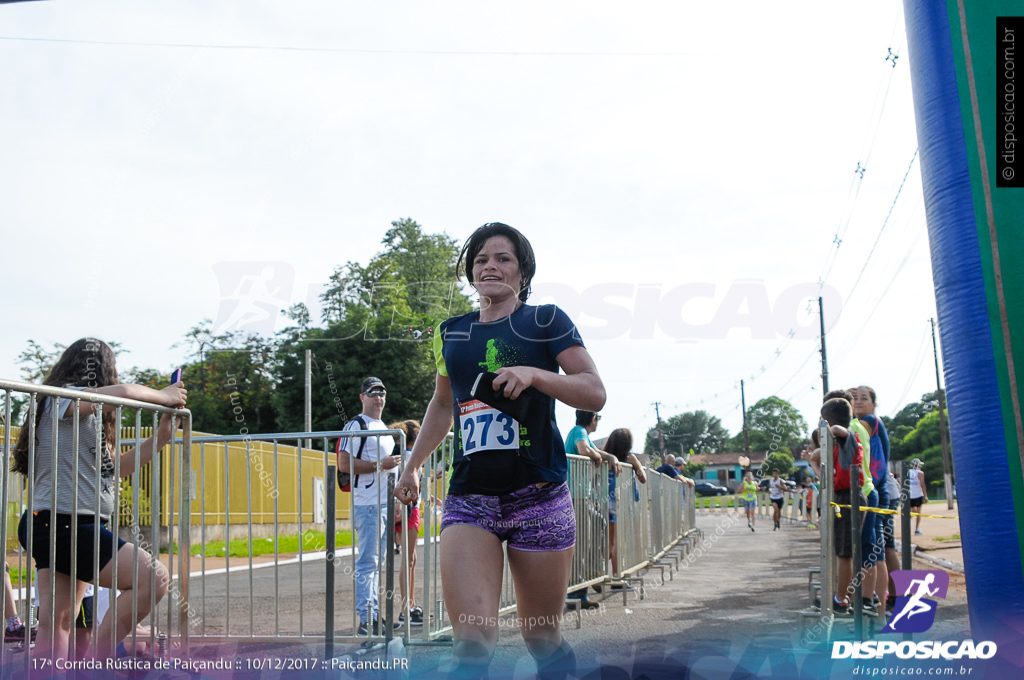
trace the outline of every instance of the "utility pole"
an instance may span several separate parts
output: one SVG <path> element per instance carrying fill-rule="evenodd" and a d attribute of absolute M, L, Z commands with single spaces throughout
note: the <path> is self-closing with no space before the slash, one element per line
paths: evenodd
<path fill-rule="evenodd" d="M 744 447 L 745 453 L 749 455 L 750 451 L 749 438 L 749 434 L 746 411 L 745 400 L 745 395 L 744 380 L 741 379 L 740 383 L 741 385 L 741 404 L 743 415 L 743 423 Z"/>
<path fill-rule="evenodd" d="M 312 428 L 311 402 L 312 398 L 312 354 L 310 349 L 305 349 L 305 379 L 304 402 L 304 427 L 306 432 L 310 432 Z M 305 448 L 312 448 L 312 441 L 309 439 L 305 439 Z"/>
<path fill-rule="evenodd" d="M 827 357 L 826 348 L 825 330 L 823 306 L 823 299 L 820 295 L 818 299 L 819 305 L 820 328 L 821 338 L 821 349 L 820 349 L 822 365 L 822 372 L 821 376 L 823 381 L 823 396 L 829 392 L 828 379 Z"/>
<path fill-rule="evenodd" d="M 937 392 L 939 407 L 939 425 L 946 496 L 948 509 L 953 509 L 952 478 L 952 467 L 946 427 L 944 394 L 941 385 L 934 318 L 931 318 L 931 323 L 937 387 Z"/>
<path fill-rule="evenodd" d="M 659 408 L 661 402 L 654 402 L 653 404 L 656 410 L 657 423 L 657 430 L 658 434 L 661 458 L 663 463 L 665 463 L 666 449 Z"/>

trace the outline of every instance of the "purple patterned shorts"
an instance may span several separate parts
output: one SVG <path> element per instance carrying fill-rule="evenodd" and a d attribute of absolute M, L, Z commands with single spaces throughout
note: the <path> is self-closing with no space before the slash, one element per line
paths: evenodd
<path fill-rule="evenodd" d="M 540 488 L 534 485 L 500 496 L 469 494 L 448 494 L 444 503 L 441 531 L 450 526 L 461 524 L 477 526 L 507 542 L 509 548 L 524 551 L 560 551 L 574 547 L 576 534 L 576 522 L 571 496 L 566 483 L 548 485 Z"/>

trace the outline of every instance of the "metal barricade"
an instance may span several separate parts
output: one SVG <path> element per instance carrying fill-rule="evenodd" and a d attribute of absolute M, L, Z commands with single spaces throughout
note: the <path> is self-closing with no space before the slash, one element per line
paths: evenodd
<path fill-rule="evenodd" d="M 835 556 L 833 511 L 832 504 L 834 497 L 833 485 L 834 467 L 832 455 L 834 440 L 827 422 L 821 421 L 819 427 L 819 437 L 821 453 L 818 500 L 821 512 L 820 519 L 820 542 L 819 565 L 815 568 L 811 568 L 809 574 L 809 597 L 813 597 L 816 584 L 819 595 L 819 606 L 817 610 L 812 608 L 801 614 L 801 627 L 805 627 L 805 621 L 809 619 L 815 622 L 810 636 L 805 631 L 801 639 L 805 644 L 816 643 L 828 643 L 831 639 L 834 617 L 831 604 L 835 593 L 837 577 L 837 560 Z M 815 584 L 813 580 L 816 573 L 820 580 Z"/>
<path fill-rule="evenodd" d="M 617 562 L 612 565 L 612 576 L 626 576 L 647 566 L 650 553 L 650 536 L 649 487 L 639 482 L 632 466 L 623 466 L 622 472 L 617 478 L 615 499 L 616 529 L 616 552 Z"/>
<path fill-rule="evenodd" d="M 13 423 L 15 400 L 24 398 L 26 411 L 23 428 L 3 427 L 3 485 L 0 498 L 4 511 L 0 517 L 0 533 L 6 546 L 17 530 L 12 522 L 24 520 L 25 547 L 14 570 L 19 580 L 14 590 L 17 612 L 6 612 L 6 601 L 0 602 L 0 620 L 20 613 L 28 630 L 33 624 L 32 599 L 36 578 L 29 556 L 42 540 L 49 543 L 48 554 L 57 561 L 74 549 L 56 542 L 58 526 L 70 531 L 70 546 L 80 545 L 81 530 L 93 534 L 92 562 L 86 569 L 94 574 L 88 580 L 94 589 L 94 610 L 98 616 L 101 608 L 100 547 L 99 516 L 115 536 L 124 535 L 131 539 L 131 558 L 115 549 L 109 562 L 114 573 L 118 573 L 120 560 L 131 559 L 133 577 L 130 588 L 122 588 L 119 596 L 105 598 L 114 621 L 126 607 L 131 609 L 133 622 L 148 623 L 151 649 L 167 649 L 156 642 L 189 625 L 188 595 L 174 581 L 174 544 L 165 542 L 160 523 L 168 521 L 160 506 L 174 503 L 174 497 L 164 497 L 159 481 L 163 474 L 160 463 L 174 460 L 174 454 L 161 454 L 156 439 L 142 441 L 143 413 L 147 414 L 147 425 L 156 430 L 161 415 L 179 417 L 186 449 L 191 439 L 191 416 L 188 411 L 92 392 L 1 380 L 3 424 Z M 80 559 L 69 559 L 70 579 L 50 578 L 39 595 L 44 613 L 43 628 L 53 630 L 57 613 L 47 604 L 55 602 L 59 580 L 70 589 L 60 600 L 77 602 L 77 579 L 83 566 Z M 27 475 L 10 472 L 15 440 L 26 429 Z M 84 451 L 96 461 L 97 452 L 110 451 L 110 458 L 95 466 L 94 477 L 79 468 Z M 129 441 L 122 439 L 119 426 L 129 411 L 133 411 L 136 437 Z M 70 436 L 71 474 L 53 463 Z M 131 499 L 116 498 L 117 480 L 131 476 Z M 114 508 L 104 508 L 99 489 L 115 488 Z M 116 639 L 106 648 L 96 639 L 96 656 L 114 656 Z M 38 471 L 40 479 L 50 479 L 48 495 L 35 494 Z M 105 439 L 103 421 L 108 415 L 113 418 L 113 442 Z M 142 480 L 142 455 L 152 456 L 148 480 Z M 147 574 L 139 570 L 142 551 L 153 558 Z M 72 635 L 69 640 L 68 657 L 83 654 Z M 140 490 L 144 485 L 150 488 L 145 519 Z M 45 521 L 44 510 L 49 514 L 48 529 L 40 536 L 35 523 Z M 166 567 L 160 565 L 161 548 L 167 546 Z M 129 634 L 133 641 L 140 638 L 134 626 Z M 179 553 L 179 573 L 186 565 Z M 71 510 L 66 513 L 51 512 L 54 508 Z M 23 655 L 27 672 L 30 655 Z M 82 500 L 85 495 L 93 496 L 92 503 Z M 51 638 L 50 657 L 55 652 Z M 59 408 L 50 407 L 56 398 Z"/>
<path fill-rule="evenodd" d="M 374 579 L 357 573 L 356 511 L 351 493 L 338 495 L 333 441 L 342 436 L 353 439 L 397 437 L 396 450 L 404 450 L 404 434 L 400 430 L 338 431 L 194 437 L 195 451 L 186 450 L 180 467 L 198 476 L 192 487 L 200 506 L 195 510 L 187 500 L 178 519 L 179 541 L 190 547 L 193 530 L 198 530 L 197 564 L 188 578 L 201 623 L 181 637 L 186 654 L 190 642 L 221 643 L 242 640 L 264 642 L 326 642 L 326 655 L 331 656 L 334 642 L 389 641 L 393 636 L 391 624 L 359 636 L 356 594 L 357 578 Z M 391 493 L 395 477 L 386 473 L 375 486 L 377 498 L 368 524 L 384 528 L 377 560 L 379 619 L 394 624 L 399 613 L 394 578 L 395 502 Z M 338 520 L 348 519 L 351 548 L 341 549 L 336 544 Z M 272 559 L 255 560 L 253 546 L 258 540 L 273 543 Z M 232 561 L 231 539 L 242 539 L 245 543 L 240 567 Z M 208 554 L 207 543 L 222 537 L 227 545 L 223 553 Z M 323 618 L 314 625 L 306 615 L 323 607 Z M 286 558 L 282 559 L 281 540 L 287 540 Z M 308 440 L 320 446 L 314 449 L 303 445 Z"/>
<path fill-rule="evenodd" d="M 609 508 L 608 466 L 603 463 L 598 467 L 588 458 L 577 455 L 568 455 L 568 481 L 576 518 L 576 543 L 571 566 L 569 589 L 571 591 L 604 581 L 609 575 L 609 536 L 608 532 Z"/>

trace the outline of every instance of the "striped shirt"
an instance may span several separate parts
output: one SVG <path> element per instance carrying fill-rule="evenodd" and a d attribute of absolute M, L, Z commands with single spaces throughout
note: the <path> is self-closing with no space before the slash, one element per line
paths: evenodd
<path fill-rule="evenodd" d="M 96 414 L 80 415 L 78 449 L 77 510 L 80 515 L 96 515 L 96 495 L 97 460 L 96 451 L 97 433 L 103 421 Z M 73 490 L 76 485 L 73 467 L 76 454 L 73 448 L 74 426 L 74 411 L 71 398 L 60 398 L 58 403 L 57 458 L 57 493 L 56 514 L 72 514 Z M 33 511 L 52 510 L 53 446 L 52 409 L 54 401 L 46 397 L 36 436 L 33 500 Z M 101 464 L 100 495 L 100 517 L 108 520 L 115 507 L 116 490 L 113 461 L 108 451 L 103 453 Z M 97 404 L 97 414 L 103 408 Z"/>

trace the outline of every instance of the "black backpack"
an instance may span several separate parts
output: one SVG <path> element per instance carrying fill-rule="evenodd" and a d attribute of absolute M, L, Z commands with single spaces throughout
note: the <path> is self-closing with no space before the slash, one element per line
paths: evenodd
<path fill-rule="evenodd" d="M 339 469 L 337 472 L 337 479 L 339 487 L 341 491 L 350 492 L 351 488 L 352 475 L 348 472 L 343 472 Z M 366 438 L 362 437 L 355 457 L 360 460 L 366 444 Z M 360 430 L 367 430 L 366 424 L 360 416 L 357 416 L 348 422 L 354 421 L 358 422 Z M 340 453 L 342 448 L 342 440 L 350 437 L 342 437 L 337 440 L 336 453 Z M 359 476 L 355 475 L 355 484 L 358 488 Z"/>

